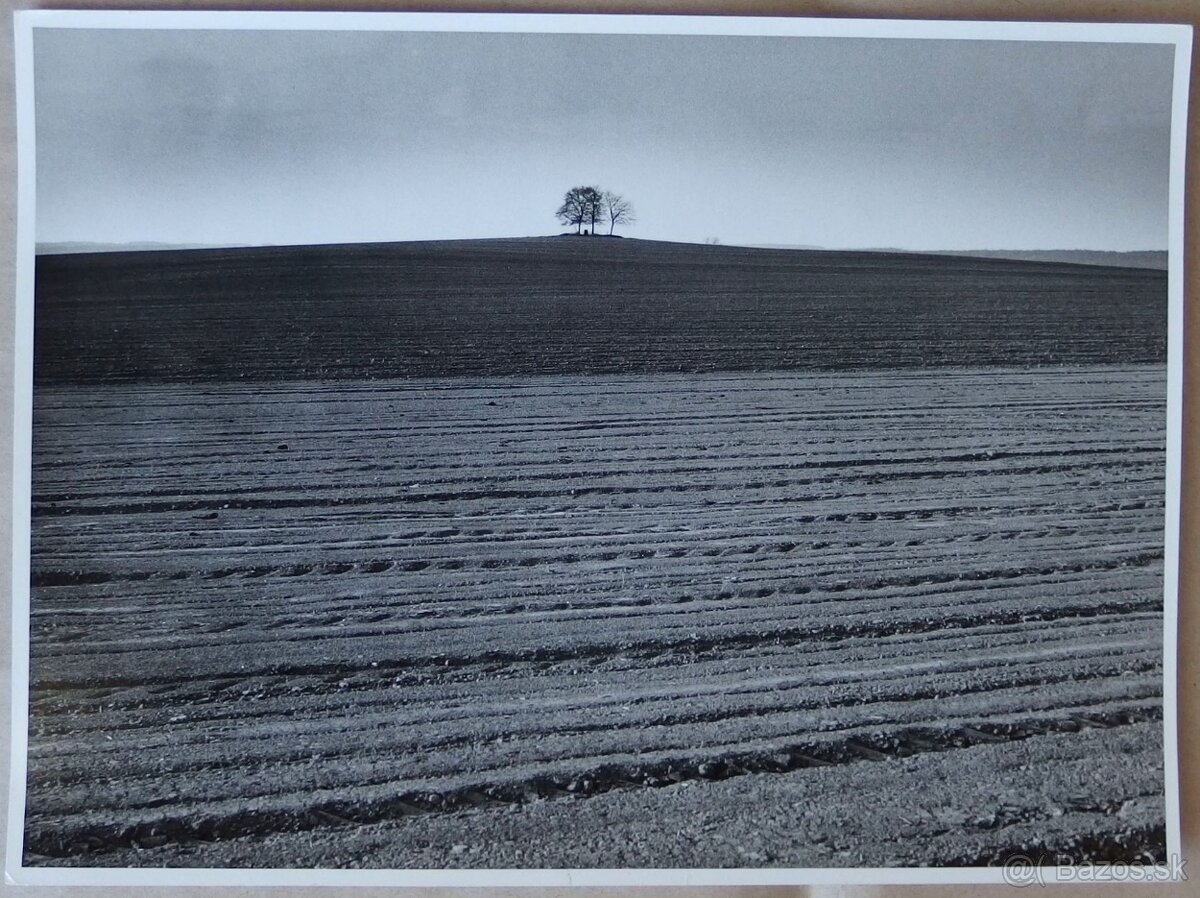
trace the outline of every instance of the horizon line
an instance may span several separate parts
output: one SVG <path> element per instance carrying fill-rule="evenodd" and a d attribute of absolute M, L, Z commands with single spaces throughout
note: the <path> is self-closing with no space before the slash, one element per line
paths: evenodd
<path fill-rule="evenodd" d="M 265 249 L 295 247 L 382 245 L 410 243 L 480 242 L 487 241 L 553 239 L 561 237 L 592 237 L 625 239 L 643 242 L 673 243 L 678 245 L 831 252 L 862 252 L 928 254 L 1015 253 L 1092 253 L 1116 255 L 1128 254 L 1169 253 L 1168 247 L 1115 249 L 1076 246 L 1064 247 L 1014 247 L 926 248 L 891 246 L 830 246 L 802 243 L 767 243 L 672 240 L 615 234 L 576 235 L 571 231 L 555 234 L 513 235 L 507 236 L 325 241 L 308 243 L 271 243 L 219 242 L 209 243 L 136 240 L 122 242 L 75 240 L 39 241 L 35 243 L 35 255 L 201 250 L 214 249 Z"/>

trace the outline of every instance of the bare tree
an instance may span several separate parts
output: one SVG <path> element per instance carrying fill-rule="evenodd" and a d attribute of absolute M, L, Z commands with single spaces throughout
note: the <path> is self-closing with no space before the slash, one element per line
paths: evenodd
<path fill-rule="evenodd" d="M 601 191 L 594 187 L 585 186 L 571 188 L 566 194 L 563 202 L 556 214 L 559 221 L 566 225 L 575 224 L 577 228 L 577 233 L 581 233 L 583 222 L 591 222 L 591 233 L 594 233 L 596 220 L 602 213 L 604 199 Z"/>
<path fill-rule="evenodd" d="M 610 226 L 609 235 L 612 235 L 617 224 L 628 225 L 636 222 L 636 216 L 632 204 L 621 195 L 606 190 L 603 194 L 603 208 L 608 217 Z"/>

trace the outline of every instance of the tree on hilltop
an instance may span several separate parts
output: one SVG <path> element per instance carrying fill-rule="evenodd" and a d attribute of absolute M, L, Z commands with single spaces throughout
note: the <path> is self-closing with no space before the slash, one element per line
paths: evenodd
<path fill-rule="evenodd" d="M 632 204 L 621 195 L 610 191 L 604 191 L 603 196 L 604 210 L 608 217 L 610 226 L 609 235 L 612 235 L 617 224 L 628 225 L 636 222 L 636 217 Z"/>
<path fill-rule="evenodd" d="M 566 194 L 563 203 L 555 214 L 561 223 L 568 225 L 577 225 L 577 234 L 581 232 L 583 222 L 590 222 L 593 234 L 596 220 L 601 216 L 605 204 L 601 191 L 594 187 L 584 186 L 571 188 Z"/>

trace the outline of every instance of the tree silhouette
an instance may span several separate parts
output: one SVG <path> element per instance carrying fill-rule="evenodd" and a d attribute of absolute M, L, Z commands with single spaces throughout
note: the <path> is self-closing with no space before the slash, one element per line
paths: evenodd
<path fill-rule="evenodd" d="M 608 217 L 610 226 L 609 235 L 612 235 L 617 224 L 628 225 L 636 222 L 636 216 L 632 204 L 621 195 L 610 191 L 604 191 L 603 196 L 604 210 Z"/>
<path fill-rule="evenodd" d="M 561 223 L 568 225 L 577 225 L 577 234 L 581 232 L 582 224 L 589 221 L 594 234 L 595 222 L 602 213 L 604 199 L 600 190 L 594 187 L 583 186 L 570 189 L 566 194 L 563 203 L 555 214 Z"/>

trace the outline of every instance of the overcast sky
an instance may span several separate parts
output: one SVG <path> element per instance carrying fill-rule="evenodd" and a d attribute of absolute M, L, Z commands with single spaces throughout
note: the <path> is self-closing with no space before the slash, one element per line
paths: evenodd
<path fill-rule="evenodd" d="M 628 236 L 683 241 L 925 249 L 1165 249 L 1167 240 L 1168 162 L 1173 47 L 1154 45 L 761 37 L 456 34 L 379 32 L 37 30 L 35 36 L 38 242 L 160 242 L 194 244 L 292 244 L 553 234 L 560 231 L 553 214 L 570 186 L 593 185 L 618 191 L 633 201 L 639 220 Z"/>

